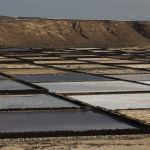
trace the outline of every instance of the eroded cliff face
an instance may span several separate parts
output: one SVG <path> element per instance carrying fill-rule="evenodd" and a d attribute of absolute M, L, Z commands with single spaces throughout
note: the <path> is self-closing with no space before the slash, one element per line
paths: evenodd
<path fill-rule="evenodd" d="M 114 47 L 143 47 L 150 46 L 150 22 L 136 22 L 114 21 L 107 21 L 85 20 L 59 20 L 37 19 L 13 19 L 7 20 L 0 20 L 0 47 L 8 47 L 31 48 L 59 48 L 82 47 L 107 47 L 105 48 Z"/>

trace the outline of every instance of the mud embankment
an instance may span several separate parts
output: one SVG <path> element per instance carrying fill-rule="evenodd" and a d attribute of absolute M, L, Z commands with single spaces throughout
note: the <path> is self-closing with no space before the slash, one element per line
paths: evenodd
<path fill-rule="evenodd" d="M 150 22 L 140 22 L 118 21 L 114 21 L 80 20 L 59 20 L 37 19 L 7 19 L 5 20 L 0 20 L 0 47 L 7 47 L 30 48 L 60 48 L 83 47 L 103 47 L 107 48 L 112 47 L 150 47 Z"/>

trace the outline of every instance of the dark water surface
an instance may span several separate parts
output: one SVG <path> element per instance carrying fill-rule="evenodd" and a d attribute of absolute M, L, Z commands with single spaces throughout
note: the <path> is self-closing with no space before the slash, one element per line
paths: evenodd
<path fill-rule="evenodd" d="M 130 129 L 135 128 L 135 127 L 114 119 L 110 117 L 103 114 L 95 113 L 88 111 L 90 112 L 24 112 L 20 113 L 16 112 L 12 113 L 0 113 L 0 118 L 1 122 L 0 125 L 0 132 L 21 132 L 40 131 L 63 131 L 67 130 L 78 131 L 95 130 L 108 129 Z"/>
<path fill-rule="evenodd" d="M 0 90 L 20 90 L 31 89 L 35 89 L 33 88 L 28 86 L 14 81 L 8 80 L 0 80 Z"/>
<path fill-rule="evenodd" d="M 0 79 L 6 79 L 6 77 L 2 75 L 0 75 Z"/>
<path fill-rule="evenodd" d="M 113 79 L 105 77 L 96 76 L 94 75 L 90 75 L 82 73 L 78 74 L 57 74 L 57 75 L 55 74 L 51 75 L 53 74 L 49 75 L 16 75 L 14 76 L 22 80 L 29 82 L 66 82 L 71 81 L 69 82 L 74 81 L 94 81 L 109 80 L 113 80 Z"/>

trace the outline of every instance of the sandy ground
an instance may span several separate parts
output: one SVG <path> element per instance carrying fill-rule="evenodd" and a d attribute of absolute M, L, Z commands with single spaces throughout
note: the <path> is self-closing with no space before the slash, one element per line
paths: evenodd
<path fill-rule="evenodd" d="M 43 68 L 45 67 L 35 65 L 25 64 L 0 64 L 0 68 L 11 68 L 9 69 L 14 68 Z"/>
<path fill-rule="evenodd" d="M 77 64 L 73 65 L 69 64 L 71 65 L 52 65 L 52 66 L 65 69 L 81 70 L 84 69 L 95 69 L 110 68 L 116 68 L 118 67 L 107 66 L 107 65 L 93 64 Z"/>
<path fill-rule="evenodd" d="M 5 61 L 3 62 L 8 61 L 20 61 L 20 60 L 13 58 L 3 58 L 5 59 L 0 59 L 0 61 Z"/>
<path fill-rule="evenodd" d="M 137 135 L 119 136 L 115 135 L 117 136 L 109 136 L 89 137 L 74 137 L 62 138 L 47 138 L 29 139 L 25 139 L 7 140 L 0 140 L 0 149 L 3 150 L 149 150 L 150 146 L 150 135 Z"/>
<path fill-rule="evenodd" d="M 125 60 L 113 59 L 111 60 L 104 60 L 98 61 L 100 60 L 96 61 L 98 60 L 94 61 L 90 61 L 92 62 L 103 63 L 117 63 L 115 64 L 120 63 L 126 63 L 124 64 L 129 63 L 141 63 L 137 61 Z"/>
<path fill-rule="evenodd" d="M 32 75 L 37 74 L 66 74 L 70 72 L 68 72 L 57 70 L 50 68 L 51 69 L 47 68 L 43 68 L 45 69 L 42 68 L 40 69 L 1 69 L 1 72 L 4 73 L 5 73 L 9 75 L 17 75 L 22 74 L 20 75 L 34 74 Z"/>
<path fill-rule="evenodd" d="M 64 61 L 60 60 L 62 61 L 56 60 L 58 61 L 34 61 L 35 64 L 51 64 L 55 63 L 53 64 L 57 63 L 55 64 L 67 63 L 65 64 L 70 63 L 68 64 L 74 63 L 78 63 L 76 64 L 81 63 L 87 63 L 85 62 L 73 60 L 62 60 Z"/>
<path fill-rule="evenodd" d="M 146 110 L 118 110 L 119 113 L 126 115 L 130 117 L 144 121 L 150 124 L 150 109 Z"/>
<path fill-rule="evenodd" d="M 133 64 L 131 65 L 120 65 L 118 66 L 122 66 L 134 68 L 150 68 L 150 64 Z"/>
<path fill-rule="evenodd" d="M 120 74 L 137 74 L 150 73 L 148 71 L 144 71 L 131 69 L 93 69 L 91 70 L 79 70 L 79 71 L 88 73 L 97 74 L 117 74 L 115 75 Z"/>
<path fill-rule="evenodd" d="M 56 59 L 63 59 L 65 58 L 55 57 L 20 57 L 23 59 L 30 60 L 34 60 L 32 59 L 36 60 L 34 59 L 38 60 L 38 59 L 42 60 L 47 59 L 51 60 Z"/>

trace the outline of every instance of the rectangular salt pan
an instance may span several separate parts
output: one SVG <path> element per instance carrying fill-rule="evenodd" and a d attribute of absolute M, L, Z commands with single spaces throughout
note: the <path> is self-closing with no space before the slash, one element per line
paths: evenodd
<path fill-rule="evenodd" d="M 16 75 L 15 77 L 28 82 L 63 82 L 67 81 L 65 82 L 70 81 L 91 81 L 106 80 L 113 80 L 113 79 L 105 77 L 103 77 L 92 75 L 85 74 L 83 73 L 79 74 L 75 73 L 77 74 L 61 74 L 45 75 Z"/>
<path fill-rule="evenodd" d="M 104 49 L 102 48 L 73 48 L 71 49 L 80 50 L 93 50 Z"/>
<path fill-rule="evenodd" d="M 73 96 L 69 96 L 83 102 L 87 103 L 94 106 L 104 107 L 104 108 L 113 110 L 118 109 L 133 109 L 146 108 L 150 108 L 150 94 L 148 93 L 144 93 L 146 94 L 117 94 L 99 95 L 91 95 Z"/>
<path fill-rule="evenodd" d="M 87 92 L 108 92 L 125 91 L 146 91 L 150 90 L 150 86 L 142 85 L 143 84 L 138 84 L 130 82 L 120 81 L 92 81 L 90 82 L 71 82 L 53 83 L 35 83 L 38 85 L 48 89 L 51 92 L 69 93 Z"/>
<path fill-rule="evenodd" d="M 132 126 L 105 115 L 103 114 L 94 113 L 89 111 L 90 112 L 22 112 L 0 113 L 0 118 L 1 122 L 0 127 L 0 132 L 18 132 L 45 131 L 64 131 L 68 130 L 77 131 L 98 130 L 107 129 L 129 129 L 136 128 Z"/>
<path fill-rule="evenodd" d="M 113 77 L 121 79 L 129 80 L 138 81 L 150 81 L 150 74 L 129 74 L 127 75 L 108 75 L 108 77 Z"/>
<path fill-rule="evenodd" d="M 0 90 L 20 90 L 31 89 L 35 89 L 31 87 L 20 83 L 18 82 L 13 81 L 9 80 L 0 80 Z"/>
<path fill-rule="evenodd" d="M 70 107 L 78 107 L 76 108 L 81 107 L 77 105 L 70 102 L 63 100 L 65 99 L 58 98 L 54 96 L 48 95 L 30 95 L 22 96 L 16 95 L 14 96 L 0 96 L 0 109 L 18 108 L 53 108 Z"/>
<path fill-rule="evenodd" d="M 34 51 L 30 49 L 18 49 L 12 48 L 10 49 L 0 49 L 0 51 L 13 51 L 11 52 L 15 51 L 19 51 L 17 52 L 22 51 Z"/>
<path fill-rule="evenodd" d="M 140 81 L 141 83 L 150 84 L 150 81 Z"/>
<path fill-rule="evenodd" d="M 6 79 L 6 77 L 2 75 L 0 75 L 0 81 L 2 79 Z"/>

